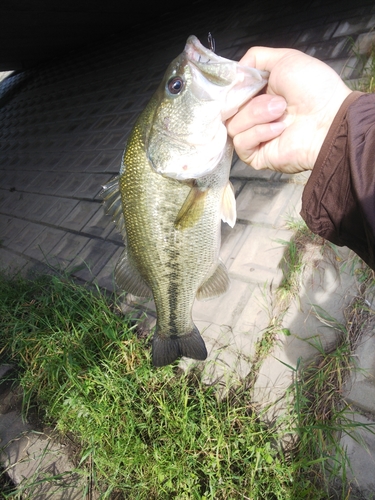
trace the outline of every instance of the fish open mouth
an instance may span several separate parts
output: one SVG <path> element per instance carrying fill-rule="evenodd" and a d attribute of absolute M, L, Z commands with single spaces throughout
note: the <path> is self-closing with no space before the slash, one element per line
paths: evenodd
<path fill-rule="evenodd" d="M 193 77 L 197 82 L 195 87 L 200 89 L 199 95 L 203 98 L 208 98 L 222 102 L 221 117 L 223 122 L 235 114 L 238 110 L 247 100 L 255 95 L 267 84 L 269 73 L 265 71 L 260 71 L 254 68 L 242 65 L 235 61 L 221 57 L 208 48 L 204 47 L 196 37 L 192 34 L 187 40 L 184 53 L 189 65 L 191 66 Z"/>
<path fill-rule="evenodd" d="M 210 49 L 202 45 L 196 36 L 192 35 L 187 39 L 185 50 L 189 58 L 192 62 L 196 62 L 204 64 L 210 63 L 229 62 L 231 61 L 218 55 Z"/>
<path fill-rule="evenodd" d="M 220 56 L 208 48 L 204 47 L 200 42 L 196 36 L 192 35 L 186 41 L 185 52 L 188 60 L 197 67 L 204 75 L 208 79 L 217 85 L 225 86 L 230 85 L 235 81 L 250 79 L 253 84 L 258 84 L 260 89 L 266 84 L 269 74 L 268 72 L 256 70 Z"/>

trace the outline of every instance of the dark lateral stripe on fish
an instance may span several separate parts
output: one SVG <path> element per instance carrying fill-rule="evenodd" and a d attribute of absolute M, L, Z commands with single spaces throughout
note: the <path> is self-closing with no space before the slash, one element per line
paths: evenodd
<path fill-rule="evenodd" d="M 205 360 L 207 357 L 207 352 L 205 344 L 197 328 L 195 326 L 192 331 L 185 335 L 181 336 L 172 336 L 164 337 L 155 333 L 152 343 L 152 355 L 153 365 L 157 367 L 168 365 L 183 356 L 198 360 Z"/>
<path fill-rule="evenodd" d="M 177 314 L 179 297 L 178 293 L 179 289 L 178 283 L 180 278 L 180 267 L 178 259 L 178 252 L 173 252 L 175 259 L 171 254 L 171 262 L 175 262 L 175 268 L 171 271 L 169 276 L 168 297 L 169 306 L 170 322 L 170 328 L 172 332 L 178 332 L 178 321 Z"/>

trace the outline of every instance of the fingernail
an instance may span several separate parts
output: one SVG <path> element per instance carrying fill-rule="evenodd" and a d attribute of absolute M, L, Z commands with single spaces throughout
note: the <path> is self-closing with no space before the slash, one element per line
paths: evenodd
<path fill-rule="evenodd" d="M 276 116 L 280 116 L 285 110 L 287 106 L 285 99 L 280 96 L 276 96 L 272 98 L 268 104 L 268 110 L 272 115 Z"/>

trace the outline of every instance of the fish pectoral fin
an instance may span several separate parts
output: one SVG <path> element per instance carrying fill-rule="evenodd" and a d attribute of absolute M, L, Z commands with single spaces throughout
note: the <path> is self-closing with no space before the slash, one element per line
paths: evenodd
<path fill-rule="evenodd" d="M 223 262 L 219 260 L 218 264 L 213 272 L 204 282 L 199 288 L 195 297 L 199 300 L 206 300 L 212 298 L 218 297 L 224 293 L 229 289 L 230 283 L 230 279 L 226 268 Z"/>
<path fill-rule="evenodd" d="M 180 336 L 176 335 L 169 336 L 160 334 L 156 328 L 152 343 L 152 357 L 153 365 L 157 367 L 165 366 L 172 363 L 176 360 L 183 356 L 198 360 L 205 360 L 207 357 L 207 350 L 204 341 L 195 325 L 192 330 L 192 331 Z"/>
<path fill-rule="evenodd" d="M 102 190 L 99 194 L 103 200 L 104 210 L 106 215 L 110 215 L 113 223 L 115 223 L 116 227 L 123 236 L 125 236 L 125 222 L 122 207 L 121 192 L 120 194 L 119 182 L 120 176 L 117 176 L 103 186 Z"/>
<path fill-rule="evenodd" d="M 144 280 L 141 276 L 139 272 L 129 260 L 126 248 L 121 255 L 115 269 L 115 279 L 118 286 L 122 289 L 138 297 L 151 298 L 153 295 L 151 290 Z"/>
<path fill-rule="evenodd" d="M 193 186 L 190 190 L 188 195 L 177 215 L 175 220 L 174 225 L 176 229 L 185 229 L 194 226 L 202 216 L 204 209 L 205 201 L 207 190 L 202 190 L 195 186 Z"/>
<path fill-rule="evenodd" d="M 236 221 L 237 214 L 236 209 L 236 202 L 233 185 L 229 180 L 223 192 L 221 207 L 221 219 L 232 227 L 235 225 Z"/>

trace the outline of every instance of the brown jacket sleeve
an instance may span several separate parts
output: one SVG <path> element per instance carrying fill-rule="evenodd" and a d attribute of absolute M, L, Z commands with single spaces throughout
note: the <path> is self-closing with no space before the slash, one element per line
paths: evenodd
<path fill-rule="evenodd" d="M 375 94 L 364 94 L 360 92 L 353 92 L 346 99 L 339 110 L 324 142 L 311 175 L 304 189 L 301 214 L 310 229 L 324 238 L 340 246 L 347 246 L 353 250 L 371 267 L 375 270 Z"/>

